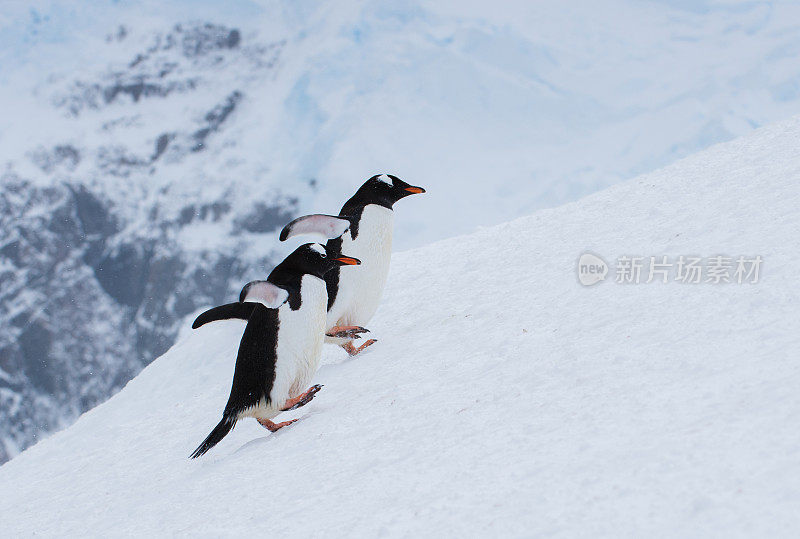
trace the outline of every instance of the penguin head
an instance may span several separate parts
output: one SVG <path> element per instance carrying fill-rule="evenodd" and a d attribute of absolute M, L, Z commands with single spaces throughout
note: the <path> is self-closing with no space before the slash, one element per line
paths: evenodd
<path fill-rule="evenodd" d="M 364 205 L 369 204 L 377 204 L 391 209 L 394 203 L 407 196 L 415 194 L 424 193 L 425 189 L 411 185 L 390 174 L 380 174 L 372 177 L 364 183 L 353 198 L 357 200 Z"/>
<path fill-rule="evenodd" d="M 325 247 L 317 243 L 307 243 L 299 247 L 288 256 L 280 265 L 285 269 L 301 274 L 309 274 L 322 278 L 324 274 L 336 267 L 351 265 L 358 265 L 361 263 L 358 259 L 350 257 L 338 256 L 327 251 Z"/>

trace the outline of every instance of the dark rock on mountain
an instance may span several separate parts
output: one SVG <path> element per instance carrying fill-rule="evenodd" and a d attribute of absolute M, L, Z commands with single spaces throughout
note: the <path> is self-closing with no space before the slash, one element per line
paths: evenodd
<path fill-rule="evenodd" d="M 205 306 L 234 299 L 243 282 L 265 275 L 270 267 L 269 253 L 247 248 L 256 235 L 272 233 L 294 217 L 298 199 L 265 186 L 255 199 L 231 180 L 247 176 L 228 167 L 215 174 L 204 174 L 207 162 L 241 163 L 247 159 L 224 157 L 223 150 L 234 147 L 236 137 L 230 136 L 247 92 L 262 89 L 268 72 L 278 63 L 284 42 L 258 42 L 233 28 L 203 23 L 177 25 L 167 32 L 153 35 L 149 44 L 92 78 L 62 82 L 53 89 L 54 112 L 90 135 L 34 147 L 21 158 L 28 166 L 9 161 L 0 168 L 0 323 L 4 329 L 0 334 L 0 464 L 44 435 L 72 423 L 78 415 L 108 398 L 173 343 L 185 318 Z M 132 29 L 121 27 L 107 38 L 108 47 L 134 47 Z M 183 170 L 193 170 L 191 181 L 180 178 Z"/>

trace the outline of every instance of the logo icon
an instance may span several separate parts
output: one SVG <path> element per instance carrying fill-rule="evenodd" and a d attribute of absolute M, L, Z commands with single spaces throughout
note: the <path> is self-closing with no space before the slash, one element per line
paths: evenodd
<path fill-rule="evenodd" d="M 581 255 L 578 261 L 577 272 L 578 270 L 578 279 L 581 284 L 585 286 L 591 286 L 605 279 L 608 272 L 608 264 L 601 258 L 591 253 L 586 252 Z"/>

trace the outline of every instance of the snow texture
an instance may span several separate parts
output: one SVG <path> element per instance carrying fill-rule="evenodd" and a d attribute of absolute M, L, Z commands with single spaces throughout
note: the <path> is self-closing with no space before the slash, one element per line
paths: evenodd
<path fill-rule="evenodd" d="M 370 326 L 379 342 L 351 361 L 336 347 L 328 347 L 314 382 L 326 385 L 308 406 L 279 418 L 303 417 L 299 422 L 272 435 L 252 421 L 244 421 L 204 458 L 191 461 L 186 457 L 218 420 L 228 394 L 242 322 L 228 321 L 182 332 L 179 342 L 111 399 L 82 416 L 73 426 L 37 444 L 0 468 L 0 536 L 169 535 L 236 536 L 560 536 L 718 536 L 793 537 L 800 533 L 800 448 L 799 291 L 796 284 L 800 209 L 800 118 L 792 118 L 565 206 L 395 255 L 383 303 Z M 608 261 L 624 255 L 762 255 L 764 264 L 757 284 L 619 284 L 610 279 L 587 288 L 577 283 L 576 260 L 587 249 Z"/>
<path fill-rule="evenodd" d="M 336 212 L 367 176 L 386 171 L 427 189 L 426 196 L 399 204 L 395 248 L 406 249 L 562 204 L 800 111 L 800 6 L 797 2 L 737 0 L 569 2 L 414 0 L 273 1 L 33 0 L 3 3 L 0 18 L 0 230 L 0 326 L 0 463 L 107 398 L 173 343 L 184 319 L 195 310 L 233 298 L 243 283 L 259 277 L 286 252 L 273 233 L 299 214 Z"/>

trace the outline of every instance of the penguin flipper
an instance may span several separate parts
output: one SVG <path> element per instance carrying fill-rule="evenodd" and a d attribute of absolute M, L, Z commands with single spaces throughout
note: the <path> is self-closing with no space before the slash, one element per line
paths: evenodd
<path fill-rule="evenodd" d="M 215 307 L 206 311 L 198 316 L 192 324 L 192 328 L 196 329 L 210 322 L 231 319 L 236 319 L 249 320 L 254 308 L 255 303 L 244 303 L 236 302 Z"/>
<path fill-rule="evenodd" d="M 289 238 L 296 235 L 315 233 L 323 235 L 326 239 L 334 239 L 339 237 L 345 233 L 351 226 L 351 221 L 346 218 L 322 214 L 313 214 L 299 217 L 295 219 L 285 226 L 282 230 L 279 237 L 280 241 L 284 241 Z"/>
<path fill-rule="evenodd" d="M 240 294 L 240 302 L 257 302 L 261 303 L 267 307 L 277 309 L 288 300 L 289 294 L 287 290 L 265 280 L 259 280 L 257 281 L 252 281 L 244 286 Z"/>
<path fill-rule="evenodd" d="M 222 419 L 202 443 L 195 450 L 189 457 L 193 459 L 203 455 L 204 454 L 218 443 L 232 430 L 235 425 L 237 420 L 235 416 L 224 416 Z"/>

